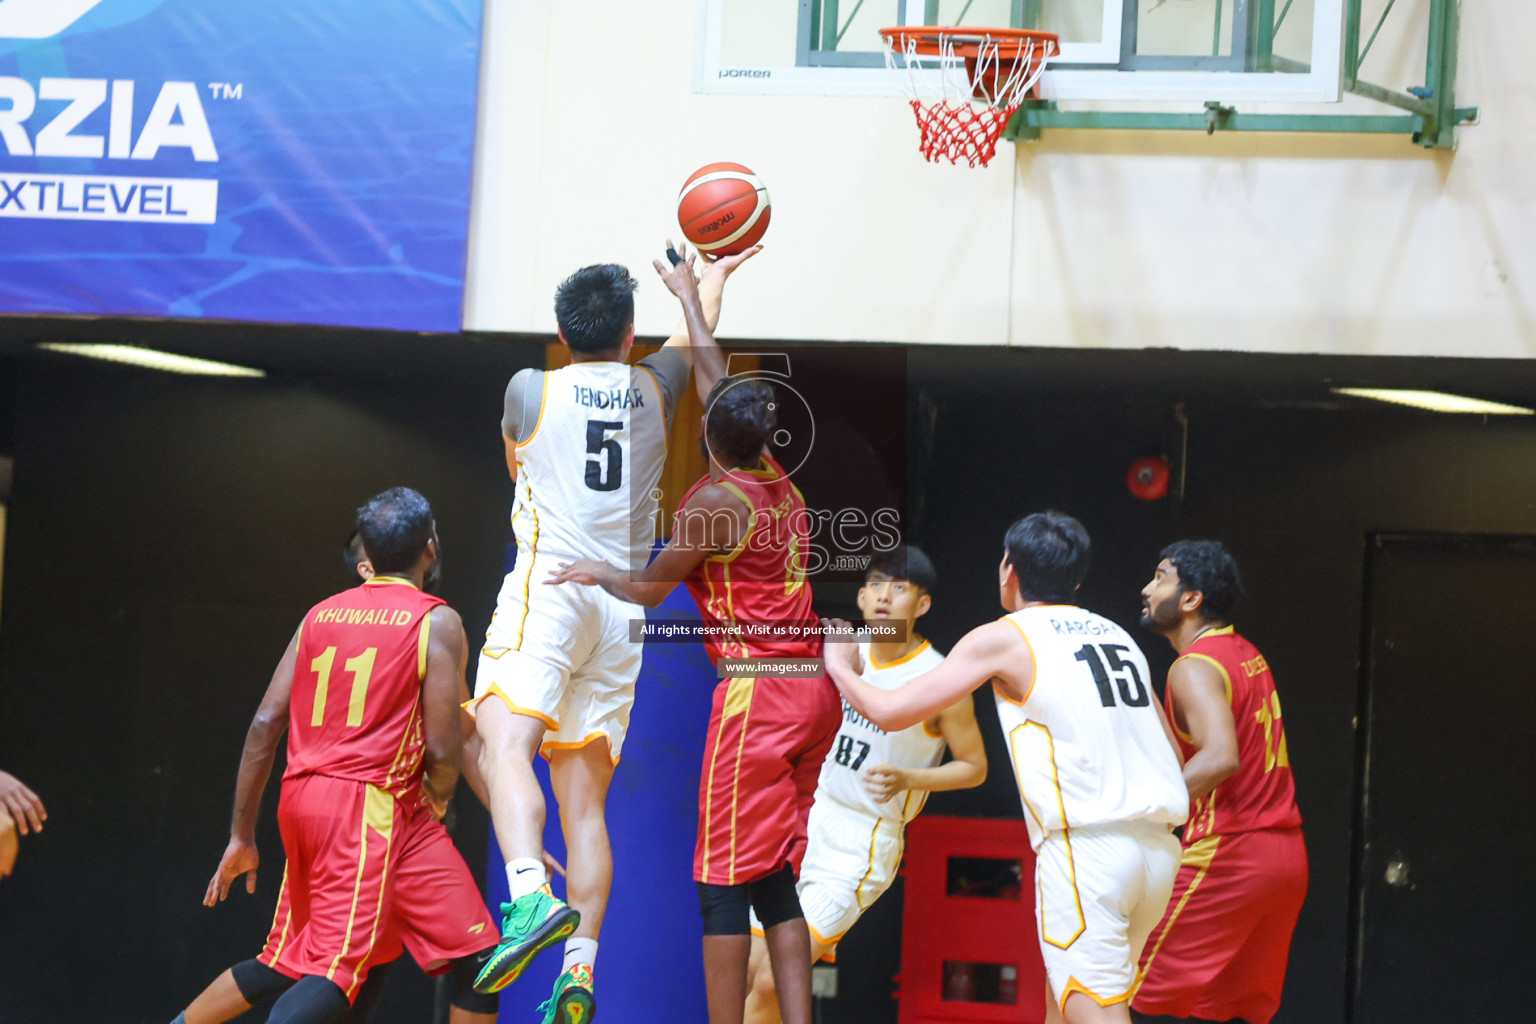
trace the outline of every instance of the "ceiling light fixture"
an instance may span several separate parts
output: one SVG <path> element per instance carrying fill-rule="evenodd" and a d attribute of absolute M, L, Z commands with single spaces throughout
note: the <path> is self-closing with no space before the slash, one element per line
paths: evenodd
<path fill-rule="evenodd" d="M 1536 411 L 1528 408 L 1440 392 L 1424 390 L 1335 387 L 1330 390 L 1335 393 L 1412 407 L 1436 412 L 1493 415 L 1534 415 Z"/>
<path fill-rule="evenodd" d="M 83 343 L 45 342 L 38 345 L 41 349 L 126 364 L 173 373 L 238 377 L 266 377 L 266 371 L 227 363 L 186 356 L 132 345 Z"/>

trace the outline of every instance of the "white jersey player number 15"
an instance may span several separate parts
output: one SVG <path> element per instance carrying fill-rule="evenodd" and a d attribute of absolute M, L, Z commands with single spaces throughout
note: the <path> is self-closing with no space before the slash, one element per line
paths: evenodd
<path fill-rule="evenodd" d="M 1034 683 L 1021 704 L 996 691 L 999 717 L 1016 772 L 1032 844 L 1037 850 L 1048 833 L 1112 822 L 1144 820 L 1171 827 L 1182 823 L 1187 814 L 1187 792 L 1148 685 L 1150 672 L 1143 654 L 1122 627 L 1081 607 L 1039 604 L 1005 616 L 1026 639 L 1035 659 Z"/>

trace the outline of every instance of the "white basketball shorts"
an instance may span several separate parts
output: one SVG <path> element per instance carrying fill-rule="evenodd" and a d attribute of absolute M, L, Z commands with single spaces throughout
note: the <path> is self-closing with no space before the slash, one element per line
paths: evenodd
<path fill-rule="evenodd" d="M 809 813 L 807 846 L 797 885 L 802 911 L 813 939 L 827 951 L 825 959 L 833 960 L 837 943 L 877 899 L 890 887 L 899 870 L 904 844 L 904 826 L 899 822 L 874 816 L 831 801 L 817 799 Z M 763 932 L 754 913 L 751 924 L 755 935 Z"/>
<path fill-rule="evenodd" d="M 631 642 L 630 622 L 644 619 L 644 607 L 618 600 L 599 587 L 573 584 L 549 585 L 543 582 L 565 557 L 540 555 L 520 562 L 505 579 L 478 663 L 473 700 L 467 706 L 472 715 L 482 699 L 495 694 L 514 712 L 542 720 L 548 727 L 540 750 L 547 757 L 551 750 L 576 748 L 606 737 L 613 760 L 618 761 L 631 716 L 635 684 L 642 662 L 643 643 Z"/>
<path fill-rule="evenodd" d="M 1165 911 L 1180 864 L 1181 846 L 1166 826 L 1150 822 L 1129 822 L 1072 829 L 1049 834 L 1036 854 L 1037 924 L 1046 972 L 1059 1006 L 1074 992 L 1082 992 L 1104 1006 L 1132 997 L 1138 980 L 1137 967 L 1144 944 Z"/>

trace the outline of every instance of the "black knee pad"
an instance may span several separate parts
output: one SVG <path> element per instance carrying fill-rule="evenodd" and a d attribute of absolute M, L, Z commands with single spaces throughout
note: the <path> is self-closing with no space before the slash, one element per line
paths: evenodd
<path fill-rule="evenodd" d="M 270 1024 L 331 1024 L 351 1007 L 343 990 L 331 981 L 319 976 L 306 976 L 298 981 L 274 1005 L 268 1020 Z"/>
<path fill-rule="evenodd" d="M 294 980 L 269 967 L 254 958 L 234 965 L 231 969 L 232 977 L 246 1002 L 254 1006 L 266 999 L 286 990 L 294 984 Z"/>
<path fill-rule="evenodd" d="M 370 1020 L 382 999 L 394 961 L 390 961 L 370 968 L 367 978 L 358 991 L 350 1009 L 337 1019 L 336 1024 L 366 1024 Z"/>
<path fill-rule="evenodd" d="M 750 935 L 749 907 L 751 903 L 748 884 L 722 885 L 701 882 L 697 884 L 705 935 Z"/>
<path fill-rule="evenodd" d="M 764 878 L 749 883 L 751 905 L 765 931 L 787 921 L 804 917 L 798 898 L 795 875 L 788 863 L 778 871 Z"/>
<path fill-rule="evenodd" d="M 499 994 L 481 994 L 473 989 L 473 982 L 488 958 L 488 954 L 497 947 L 493 946 L 479 952 L 452 961 L 450 980 L 450 1001 L 453 1006 L 470 1013 L 495 1014 L 499 1009 Z"/>

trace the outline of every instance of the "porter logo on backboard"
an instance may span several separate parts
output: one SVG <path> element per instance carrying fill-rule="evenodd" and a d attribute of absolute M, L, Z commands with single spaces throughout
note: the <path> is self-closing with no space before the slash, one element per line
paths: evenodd
<path fill-rule="evenodd" d="M 19 39 L 42 39 L 58 35 L 104 1 L 102 0 L 0 0 L 0 38 Z"/>

